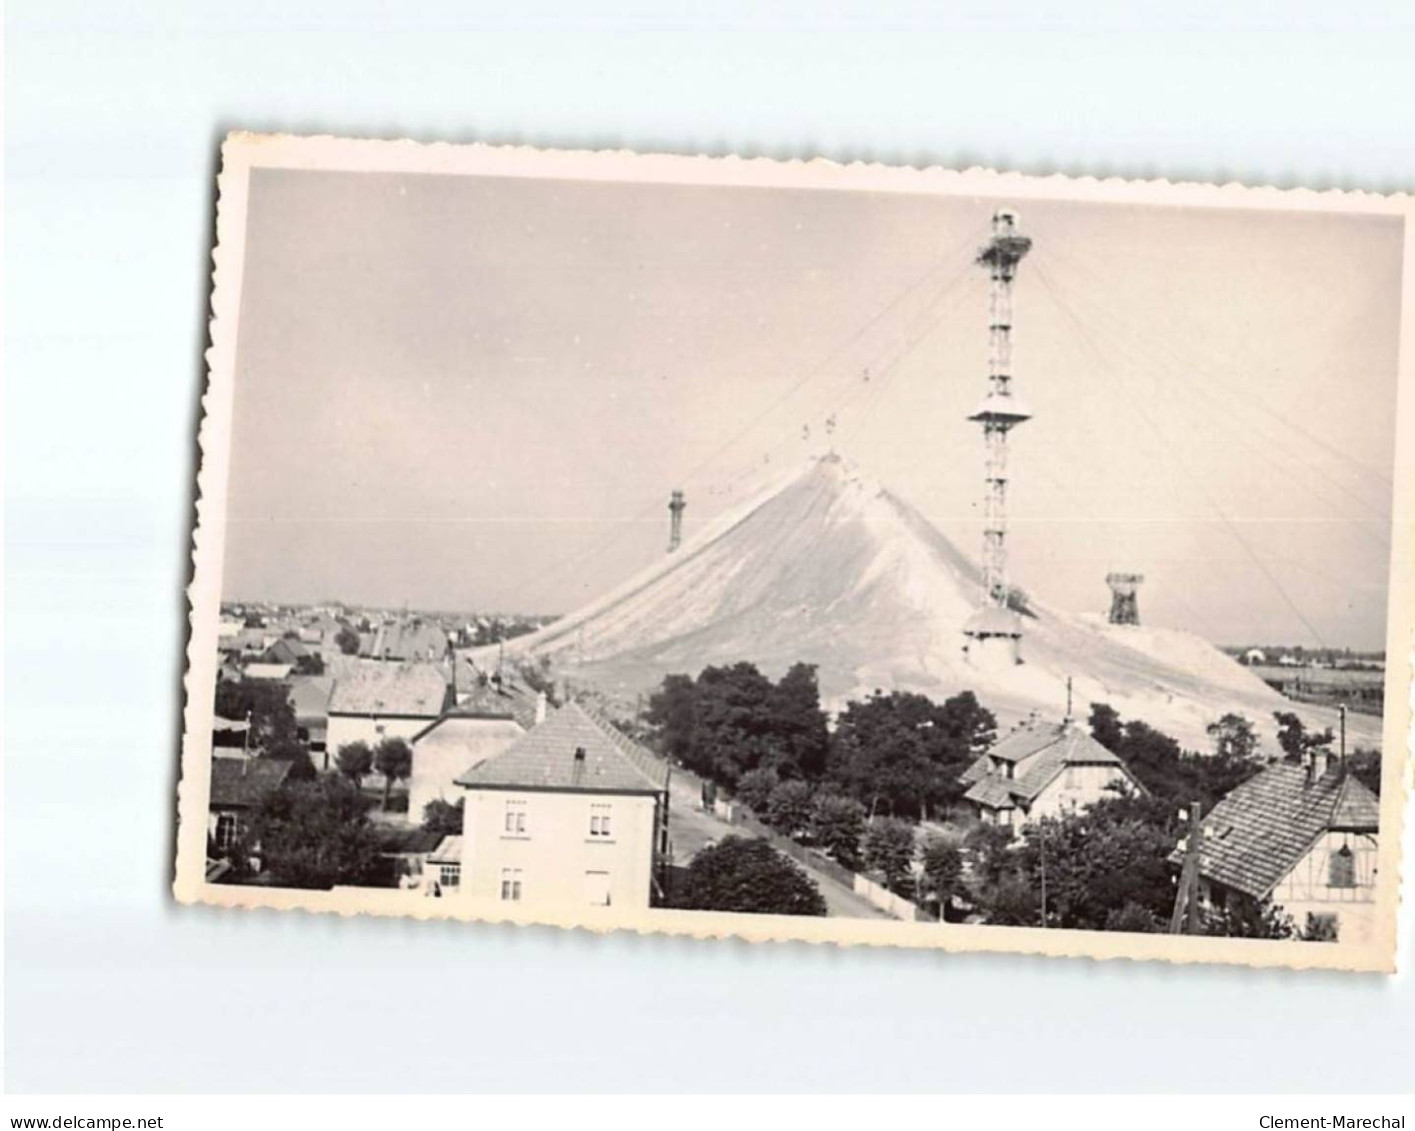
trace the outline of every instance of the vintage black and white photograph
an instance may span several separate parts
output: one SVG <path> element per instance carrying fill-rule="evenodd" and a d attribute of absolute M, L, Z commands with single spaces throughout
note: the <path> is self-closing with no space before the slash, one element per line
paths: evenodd
<path fill-rule="evenodd" d="M 224 147 L 195 547 L 176 890 L 183 901 L 732 936 L 1375 970 L 1393 968 L 1409 683 L 1410 397 L 1398 379 L 1410 316 L 1408 200 L 887 168 L 235 136 Z"/>

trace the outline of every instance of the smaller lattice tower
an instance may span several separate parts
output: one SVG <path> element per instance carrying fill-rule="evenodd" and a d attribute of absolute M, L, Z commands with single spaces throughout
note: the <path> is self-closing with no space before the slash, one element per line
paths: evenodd
<path fill-rule="evenodd" d="M 1130 573 L 1111 573 L 1107 574 L 1106 581 L 1112 592 L 1112 599 L 1108 622 L 1115 625 L 1125 625 L 1138 626 L 1140 622 L 1138 612 L 1137 589 L 1144 580 L 1143 575 Z"/>
<path fill-rule="evenodd" d="M 684 494 L 681 490 L 673 490 L 669 504 L 670 518 L 670 531 L 668 547 L 668 552 L 672 553 L 680 546 L 682 538 L 682 516 L 686 506 Z"/>

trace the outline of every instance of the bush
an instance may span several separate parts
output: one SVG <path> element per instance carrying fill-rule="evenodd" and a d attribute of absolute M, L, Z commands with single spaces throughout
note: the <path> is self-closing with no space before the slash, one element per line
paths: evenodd
<path fill-rule="evenodd" d="M 737 786 L 737 796 L 740 801 L 761 818 L 767 815 L 770 796 L 779 784 L 779 779 L 775 771 L 769 768 L 763 768 L 750 771 L 742 776 Z"/>
<path fill-rule="evenodd" d="M 897 818 L 878 818 L 869 826 L 864 836 L 863 849 L 864 862 L 868 868 L 882 874 L 889 889 L 896 892 L 910 888 L 912 880 L 912 865 L 916 850 L 913 825 Z"/>
<path fill-rule="evenodd" d="M 784 835 L 793 838 L 810 830 L 812 811 L 812 790 L 805 781 L 793 780 L 780 783 L 771 792 L 768 798 L 766 820 L 769 825 Z"/>
<path fill-rule="evenodd" d="M 817 845 L 844 867 L 857 871 L 861 865 L 860 846 L 866 824 L 866 812 L 863 805 L 853 798 L 831 793 L 818 793 L 813 800 L 811 819 L 812 835 Z"/>
<path fill-rule="evenodd" d="M 1106 917 L 1103 929 L 1107 931 L 1138 933 L 1160 933 L 1165 928 L 1156 915 L 1138 903 L 1132 901 L 1125 904 L 1122 908 L 1111 910 Z"/>
<path fill-rule="evenodd" d="M 681 909 L 755 913 L 821 916 L 826 915 L 826 905 L 816 885 L 805 872 L 761 839 L 747 839 L 733 835 L 727 837 L 717 845 L 699 852 L 688 867 L 673 903 Z"/>

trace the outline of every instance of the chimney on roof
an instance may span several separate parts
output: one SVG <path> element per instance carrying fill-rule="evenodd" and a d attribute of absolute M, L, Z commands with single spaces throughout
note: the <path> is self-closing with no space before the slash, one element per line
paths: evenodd
<path fill-rule="evenodd" d="M 585 748 L 582 746 L 575 747 L 574 758 L 577 763 L 582 765 L 585 761 L 587 756 Z"/>
<path fill-rule="evenodd" d="M 547 714 L 547 705 L 548 701 L 546 691 L 540 690 L 537 695 L 535 714 L 535 723 L 538 725 L 545 721 Z"/>

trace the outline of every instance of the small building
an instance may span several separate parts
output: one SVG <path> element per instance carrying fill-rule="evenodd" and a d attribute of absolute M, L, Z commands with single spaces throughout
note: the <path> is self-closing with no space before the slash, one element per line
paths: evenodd
<path fill-rule="evenodd" d="M 411 739 L 413 758 L 409 786 L 409 820 L 421 823 L 425 807 L 435 799 L 454 804 L 463 797 L 463 789 L 455 783 L 461 774 L 501 753 L 536 724 L 536 706 L 520 696 L 488 682 L 458 696 L 457 703 L 445 714 L 427 725 Z"/>
<path fill-rule="evenodd" d="M 242 671 L 242 678 L 250 680 L 263 680 L 275 682 L 283 682 L 291 676 L 293 669 L 293 665 L 285 663 L 252 662 L 245 665 Z"/>
<path fill-rule="evenodd" d="M 275 641 L 260 657 L 265 664 L 284 664 L 293 667 L 312 653 L 296 638 L 284 636 Z"/>
<path fill-rule="evenodd" d="M 435 896 L 453 896 L 460 892 L 463 848 L 463 838 L 459 835 L 450 835 L 444 837 L 439 845 L 427 858 L 422 887 L 427 894 Z"/>
<path fill-rule="evenodd" d="M 406 889 L 420 887 L 424 883 L 430 855 L 437 849 L 446 834 L 417 827 L 377 826 L 376 831 L 380 864 L 376 885 Z"/>
<path fill-rule="evenodd" d="M 1014 828 L 1043 817 L 1057 817 L 1115 795 L 1116 786 L 1147 792 L 1120 758 L 1093 738 L 1085 729 L 1068 720 L 1058 724 L 1033 721 L 1023 725 L 1001 738 L 966 770 L 960 780 L 970 787 L 964 797 L 982 823 Z"/>
<path fill-rule="evenodd" d="M 380 624 L 365 638 L 361 636 L 361 656 L 365 658 L 399 662 L 441 660 L 449 649 L 449 637 L 445 630 L 435 624 L 418 619 L 407 622 L 391 622 Z"/>
<path fill-rule="evenodd" d="M 1331 757 L 1322 753 L 1304 765 L 1281 763 L 1271 765 L 1227 794 L 1203 820 L 1199 854 L 1199 899 L 1208 906 L 1222 909 L 1233 898 L 1268 901 L 1292 917 L 1299 933 L 1308 927 L 1308 917 L 1336 931 L 1338 942 L 1360 944 L 1373 940 L 1378 844 L 1379 799 Z M 1182 863 L 1182 853 L 1176 851 L 1171 862 Z"/>
<path fill-rule="evenodd" d="M 1242 659 L 1245 665 L 1262 665 L 1267 663 L 1267 658 L 1266 654 L 1262 649 L 1256 648 L 1251 648 L 1242 654 Z"/>
<path fill-rule="evenodd" d="M 460 878 L 462 897 L 511 905 L 580 907 L 584 905 L 647 908 L 662 889 L 662 870 L 668 858 L 668 766 L 584 705 L 574 702 L 560 708 L 501 753 L 462 773 L 457 780 L 466 792 Z"/>
<path fill-rule="evenodd" d="M 360 740 L 374 747 L 385 738 L 400 737 L 408 741 L 452 706 L 450 685 L 441 667 L 431 663 L 406 663 L 402 664 L 363 664 L 346 675 L 336 677 L 329 699 L 326 747 L 331 766 L 343 746 Z"/>
<path fill-rule="evenodd" d="M 316 769 L 325 770 L 333 768 L 327 742 L 329 705 L 334 683 L 333 676 L 292 676 L 289 699 L 295 715 L 298 738 L 307 744 Z"/>
<path fill-rule="evenodd" d="M 212 760 L 208 808 L 208 834 L 211 847 L 218 858 L 249 830 L 251 815 L 264 799 L 283 785 L 290 772 L 292 763 L 285 760 L 262 758 L 235 758 L 217 757 Z"/>

